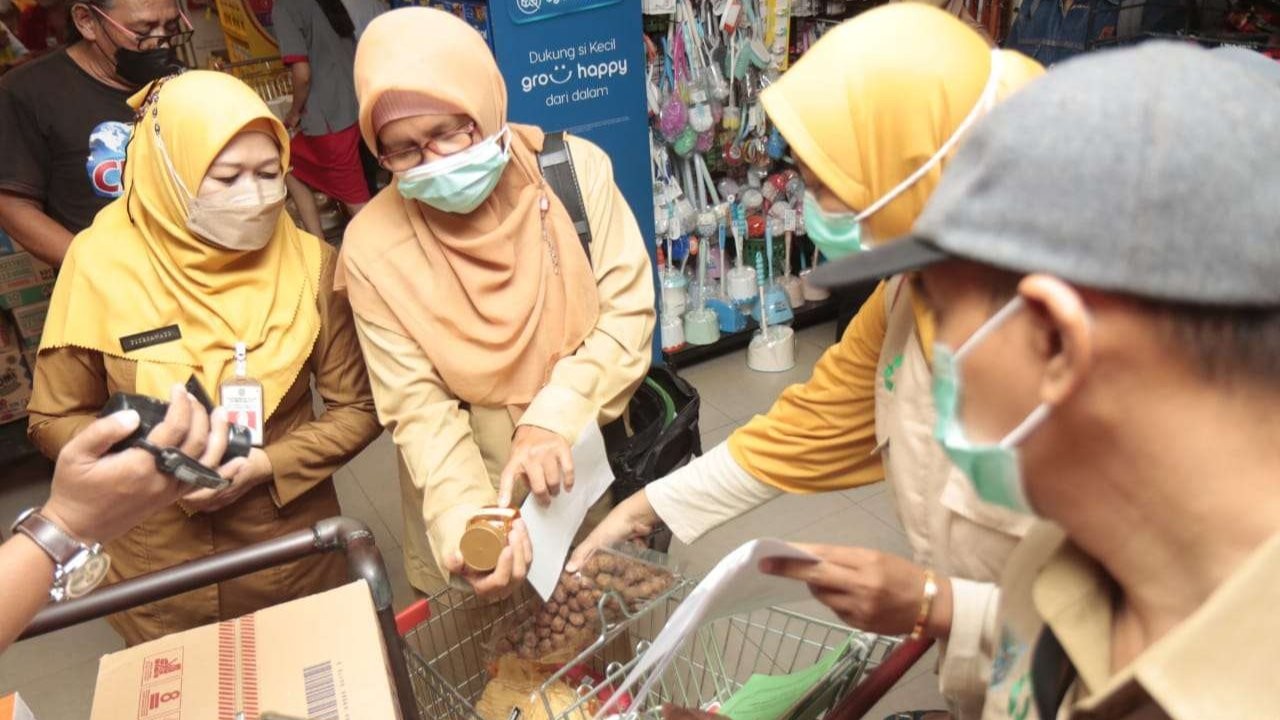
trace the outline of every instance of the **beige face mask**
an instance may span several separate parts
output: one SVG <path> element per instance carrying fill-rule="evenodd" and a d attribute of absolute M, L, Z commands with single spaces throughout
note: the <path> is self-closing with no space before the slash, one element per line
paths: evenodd
<path fill-rule="evenodd" d="M 194 196 L 186 187 L 173 166 L 157 127 L 156 132 L 157 144 L 171 178 L 187 206 L 186 228 L 205 242 L 231 251 L 246 252 L 260 250 L 270 242 L 284 207 L 287 193 L 283 177 L 272 181 L 258 181 L 248 186 L 238 185 L 202 196 Z"/>
<path fill-rule="evenodd" d="M 231 187 L 208 195 L 189 198 L 186 228 L 205 241 L 226 249 L 236 251 L 253 251 L 262 249 L 270 242 L 285 204 L 286 193 L 284 181 L 280 179 L 270 183 L 255 183 L 248 187 Z"/>

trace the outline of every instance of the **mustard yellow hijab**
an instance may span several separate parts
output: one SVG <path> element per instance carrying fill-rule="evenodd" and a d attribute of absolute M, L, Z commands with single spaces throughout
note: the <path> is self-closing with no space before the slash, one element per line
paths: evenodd
<path fill-rule="evenodd" d="M 284 127 L 250 88 L 228 74 L 193 70 L 161 84 L 152 96 L 146 88 L 129 101 L 143 112 L 128 147 L 123 196 L 101 211 L 91 226 L 73 240 L 52 297 L 40 350 L 74 346 L 137 362 L 136 392 L 167 399 L 170 386 L 196 375 L 215 400 L 220 382 L 232 376 L 235 342 L 246 342 L 250 374 L 263 383 L 265 416 L 270 418 L 306 363 L 321 327 L 317 299 L 324 250 L 319 240 L 298 230 L 286 213 L 282 213 L 272 240 L 261 251 L 245 252 L 228 251 L 196 238 L 186 228 L 186 205 L 159 152 L 158 135 L 185 187 L 196 190 L 214 159 L 237 134 L 256 121 L 268 122 L 287 168 L 289 140 Z M 177 325 L 181 338 L 126 351 L 122 338 Z"/>
<path fill-rule="evenodd" d="M 938 152 L 975 107 L 986 86 L 994 60 L 986 41 L 965 23 L 941 9 L 919 3 L 895 3 L 867 11 L 829 31 L 760 97 L 764 108 L 793 151 L 844 203 L 857 212 L 868 208 Z M 946 164 L 946 159 L 866 220 L 866 227 L 875 241 L 891 240 L 909 231 L 936 186 Z M 1039 63 L 1013 51 L 998 51 L 1001 55 L 996 98 L 1002 99 L 1044 72 Z"/>

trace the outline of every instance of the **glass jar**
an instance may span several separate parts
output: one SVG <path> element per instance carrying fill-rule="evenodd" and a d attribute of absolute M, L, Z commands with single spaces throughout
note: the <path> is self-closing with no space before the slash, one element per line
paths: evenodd
<path fill-rule="evenodd" d="M 460 542 L 460 549 L 465 565 L 470 569 L 477 572 L 492 572 L 496 567 L 499 556 L 508 543 L 508 537 L 513 523 L 519 516 L 519 510 L 514 508 L 486 507 L 479 511 L 469 519 Z"/>

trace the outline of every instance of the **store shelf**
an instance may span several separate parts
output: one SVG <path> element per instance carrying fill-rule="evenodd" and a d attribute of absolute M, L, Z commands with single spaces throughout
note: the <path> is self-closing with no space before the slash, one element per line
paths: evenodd
<path fill-rule="evenodd" d="M 749 318 L 747 328 L 739 332 L 722 335 L 720 340 L 714 344 L 705 346 L 687 345 L 682 349 L 673 353 L 663 352 L 664 361 L 678 369 L 687 367 L 746 347 L 759 326 Z M 828 300 L 819 302 L 809 302 L 793 311 L 795 317 L 791 325 L 794 329 L 800 329 L 834 319 L 837 309 L 835 302 Z"/>

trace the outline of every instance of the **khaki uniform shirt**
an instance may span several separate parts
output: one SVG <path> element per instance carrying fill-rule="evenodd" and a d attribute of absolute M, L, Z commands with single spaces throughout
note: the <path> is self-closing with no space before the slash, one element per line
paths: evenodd
<path fill-rule="evenodd" d="M 1280 574 L 1280 532 L 1266 542 L 1190 616 L 1118 672 L 1112 670 L 1111 635 L 1117 587 L 1101 567 L 1051 526 L 1045 523 L 1033 529 L 1011 559 L 1003 584 L 1002 638 L 992 672 L 992 683 L 983 716 L 990 720 L 1184 720 L 1280 718 Z"/>
<path fill-rule="evenodd" d="M 415 340 L 356 317 L 380 418 L 392 434 L 401 455 L 401 480 L 405 528 L 404 544 L 408 577 L 415 588 L 430 594 L 442 589 L 447 578 L 443 570 L 443 553 L 456 549 L 468 519 L 479 509 L 497 502 L 496 481 L 506 464 L 517 425 L 532 425 L 557 433 L 572 445 L 587 422 L 605 423 L 620 416 L 649 367 L 655 314 L 652 268 L 638 225 L 614 181 L 608 155 L 591 143 L 569 135 L 567 140 L 580 182 L 592 234 L 591 265 L 597 281 L 600 310 L 596 325 L 575 353 L 556 362 L 548 381 L 521 415 L 506 408 L 473 407 L 458 400 Z"/>
<path fill-rule="evenodd" d="M 347 301 L 332 291 L 336 255 L 326 252 L 318 301 L 322 326 L 307 365 L 264 426 L 265 451 L 274 469 L 274 480 L 256 487 L 230 506 L 212 513 L 187 514 L 176 505 L 163 509 L 105 548 L 113 560 L 108 581 L 114 582 L 310 527 L 315 521 L 340 514 L 331 475 L 381 433 Z M 339 585 L 346 578 L 344 559 L 332 554 L 278 567 L 123 613 L 110 620 L 130 645 L 189 628 L 235 617 Z M 136 362 L 80 348 L 66 346 L 39 354 L 30 409 L 29 437 L 46 456 L 54 459 L 64 445 L 95 418 L 113 392 L 135 392 Z M 316 417 L 311 386 L 312 376 L 326 412 Z"/>

